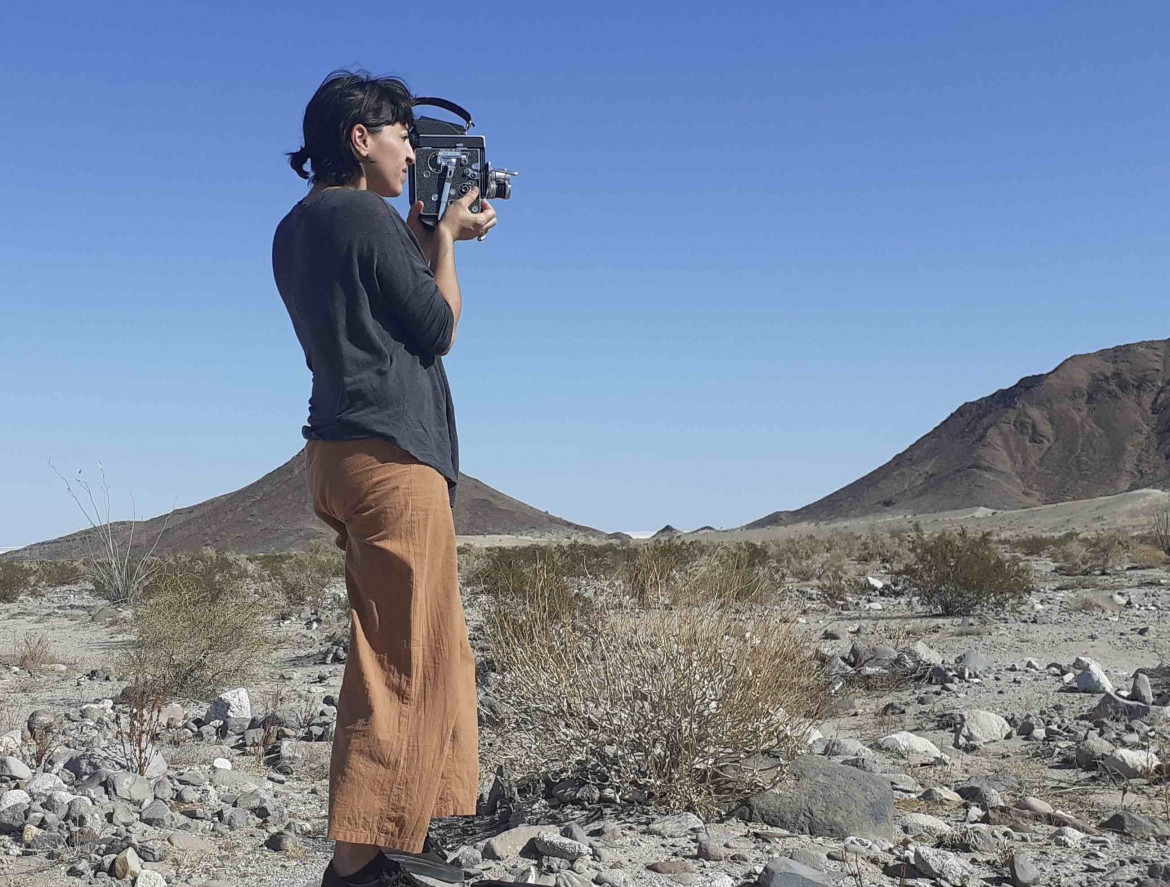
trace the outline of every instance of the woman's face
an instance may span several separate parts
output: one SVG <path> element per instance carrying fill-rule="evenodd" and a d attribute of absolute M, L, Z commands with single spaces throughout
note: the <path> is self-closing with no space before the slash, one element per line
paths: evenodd
<path fill-rule="evenodd" d="M 409 130 L 405 123 L 400 122 L 383 127 L 376 133 L 371 132 L 362 124 L 357 124 L 353 130 L 353 142 L 359 157 L 365 154 L 366 158 L 361 164 L 366 180 L 366 188 L 386 198 L 394 198 L 402 195 L 409 166 L 415 162 L 415 152 L 409 141 Z"/>

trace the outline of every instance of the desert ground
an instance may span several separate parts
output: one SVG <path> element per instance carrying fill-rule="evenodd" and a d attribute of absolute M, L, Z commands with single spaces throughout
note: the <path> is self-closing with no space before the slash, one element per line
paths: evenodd
<path fill-rule="evenodd" d="M 686 580 L 660 575 L 631 610 L 632 573 L 605 575 L 593 567 L 553 579 L 529 537 L 461 538 L 461 589 L 478 666 L 481 743 L 480 815 L 434 821 L 431 833 L 466 879 L 498 878 L 566 887 L 695 887 L 941 884 L 1170 885 L 1170 771 L 1166 766 L 1170 703 L 1170 569 L 1147 535 L 1170 496 L 1154 490 L 1014 512 L 973 511 L 699 536 L 613 547 L 641 549 L 693 539 L 705 552 L 750 553 L 752 542 L 787 554 L 781 573 L 733 559 L 735 590 L 720 572 Z M 331 851 L 324 834 L 328 755 L 346 648 L 344 584 L 334 577 L 264 616 L 271 647 L 245 680 L 204 695 L 167 698 L 142 767 L 135 768 L 125 742 L 134 713 L 125 656 L 144 636 L 134 606 L 112 603 L 80 576 L 65 584 L 31 584 L 0 606 L 0 884 L 55 885 L 111 882 L 145 885 L 316 885 Z M 738 794 L 658 794 L 613 773 L 592 782 L 544 750 L 548 715 L 527 707 L 541 688 L 523 654 L 501 648 L 500 624 L 522 633 L 550 623 L 518 619 L 533 604 L 529 584 L 572 602 L 609 600 L 620 616 L 595 628 L 636 624 L 645 612 L 684 622 L 690 607 L 766 626 L 732 656 L 774 665 L 783 681 L 802 682 L 809 715 L 785 750 L 750 759 L 760 780 Z M 929 534 L 961 527 L 994 533 L 1001 556 L 1028 564 L 1032 576 L 1012 607 L 946 615 L 905 589 L 900 564 L 907 556 L 899 531 L 916 522 Z M 630 655 L 628 680 L 635 681 L 642 646 L 602 648 L 605 656 Z M 716 655 L 696 648 L 690 677 L 702 678 Z M 594 672 L 583 673 L 566 696 L 590 699 Z M 699 601 L 693 593 L 718 580 L 727 596 Z M 559 747 L 589 755 L 597 749 L 585 735 Z M 212 655 L 233 656 L 231 640 L 205 645 Z M 499 553 L 530 551 L 513 564 Z M 545 541 L 543 551 L 565 550 L 563 542 Z"/>

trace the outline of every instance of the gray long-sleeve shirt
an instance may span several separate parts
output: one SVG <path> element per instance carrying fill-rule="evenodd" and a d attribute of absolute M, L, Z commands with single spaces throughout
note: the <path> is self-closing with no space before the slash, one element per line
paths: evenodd
<path fill-rule="evenodd" d="M 271 255 L 275 280 L 312 373 L 308 423 L 301 431 L 307 440 L 388 439 L 446 477 L 453 509 L 458 475 L 458 440 L 449 385 L 440 355 L 449 349 L 454 329 L 454 314 L 441 294 L 417 240 L 396 210 L 374 191 L 339 188 L 321 191 L 295 205 L 276 227 Z"/>

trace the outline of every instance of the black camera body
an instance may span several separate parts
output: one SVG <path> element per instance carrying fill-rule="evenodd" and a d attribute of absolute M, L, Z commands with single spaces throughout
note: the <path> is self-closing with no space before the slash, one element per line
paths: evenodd
<path fill-rule="evenodd" d="M 418 115 L 410 134 L 415 153 L 415 161 L 408 174 L 408 194 L 411 205 L 421 200 L 423 205 L 419 220 L 428 228 L 434 228 L 450 203 L 463 197 L 474 185 L 480 191 L 470 207 L 471 212 L 479 213 L 482 199 L 508 199 L 511 195 L 511 178 L 519 173 L 493 168 L 487 160 L 484 136 L 467 134 L 474 124 L 467 110 L 444 99 L 424 97 L 414 100 L 414 106 L 427 105 L 442 108 L 455 114 L 463 120 L 464 124 Z"/>

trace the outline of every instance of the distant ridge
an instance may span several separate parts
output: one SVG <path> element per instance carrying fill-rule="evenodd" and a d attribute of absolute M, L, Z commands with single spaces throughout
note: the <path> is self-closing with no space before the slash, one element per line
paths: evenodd
<path fill-rule="evenodd" d="M 777 511 L 744 526 L 750 529 L 864 516 L 877 513 L 900 514 L 937 512 L 981 506 L 996 509 L 1014 509 L 1110 495 L 1143 488 L 1170 487 L 1170 339 L 1128 344 L 1068 358 L 1049 373 L 1025 377 L 1012 386 L 961 406 L 930 432 L 883 465 L 832 494 L 794 511 Z"/>
<path fill-rule="evenodd" d="M 317 539 L 333 539 L 333 533 L 313 514 L 307 489 L 303 452 L 246 487 L 175 511 L 157 551 L 161 552 L 193 551 L 205 546 L 243 553 L 271 553 L 298 550 Z M 602 538 L 604 532 L 564 520 L 506 495 L 468 475 L 460 474 L 454 513 L 455 528 L 458 535 L 515 535 L 541 537 Z M 26 559 L 66 559 L 81 555 L 92 530 L 83 531 L 28 546 L 8 555 Z M 159 516 L 137 524 L 134 537 L 153 541 L 166 516 Z M 121 522 L 122 532 L 129 532 L 130 522 Z"/>

